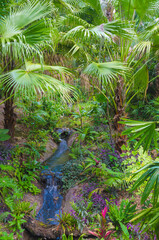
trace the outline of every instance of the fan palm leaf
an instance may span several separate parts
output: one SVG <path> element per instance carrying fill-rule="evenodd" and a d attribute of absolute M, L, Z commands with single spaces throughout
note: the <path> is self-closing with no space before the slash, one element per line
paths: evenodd
<path fill-rule="evenodd" d="M 66 15 L 68 16 L 62 17 L 64 16 L 60 17 L 60 19 L 58 21 L 58 25 L 61 29 L 61 27 L 65 29 L 69 27 L 69 28 L 73 28 L 79 26 L 79 25 L 81 26 L 85 26 L 83 27 L 89 28 L 93 27 L 93 25 L 88 23 L 88 22 L 77 16 L 70 14 Z"/>
<path fill-rule="evenodd" d="M 48 4 L 39 2 L 30 2 L 17 9 L 14 12 L 13 10 L 7 15 L 1 19 L 0 34 L 0 41 L 2 50 L 2 54 L 6 55 L 7 54 L 13 54 L 13 57 L 23 57 L 27 56 L 32 52 L 36 52 L 40 55 L 40 48 L 38 45 L 50 40 L 50 31 L 43 18 L 51 12 L 51 10 Z"/>
<path fill-rule="evenodd" d="M 113 80 L 118 78 L 120 74 L 121 75 L 124 75 L 129 72 L 130 72 L 130 68 L 127 67 L 126 64 L 122 63 L 123 62 L 111 61 L 113 62 L 97 63 L 93 62 L 85 69 L 85 73 L 88 73 L 86 74 L 98 77 L 99 80 L 104 80 L 106 84 L 111 82 Z"/>
<path fill-rule="evenodd" d="M 15 97 L 21 95 L 22 97 L 27 96 L 31 96 L 36 95 L 38 94 L 42 96 L 46 93 L 51 95 L 55 93 L 59 94 L 63 100 L 71 101 L 71 99 L 70 94 L 76 97 L 77 97 L 75 90 L 73 87 L 60 81 L 57 79 L 45 74 L 41 74 L 43 70 L 47 70 L 61 73 L 62 74 L 71 73 L 66 68 L 58 66 L 51 66 L 36 64 L 26 63 L 26 68 L 24 69 L 16 69 L 0 76 L 0 81 L 3 83 L 4 87 L 4 91 L 9 92 L 13 95 L 13 92 Z M 39 70 L 41 73 L 38 73 Z"/>
<path fill-rule="evenodd" d="M 79 25 L 77 26 L 76 26 L 70 30 L 65 34 L 64 39 L 77 39 L 77 40 L 81 39 L 84 41 L 92 40 L 92 38 L 95 39 L 103 38 L 109 42 L 111 42 L 113 38 L 115 35 L 120 36 L 127 39 L 136 39 L 136 35 L 130 25 L 128 26 L 125 21 L 125 23 L 120 21 L 119 20 L 101 24 L 102 25 L 95 26 L 88 24 L 86 21 L 82 20 L 78 20 L 81 19 L 77 17 L 73 18 L 72 17 L 70 18 L 65 18 L 64 21 L 68 20 L 68 23 L 71 19 L 71 23 L 72 21 L 74 25 Z M 72 20 L 74 19 L 75 21 L 73 22 Z"/>
<path fill-rule="evenodd" d="M 59 10 L 60 11 L 62 12 L 64 8 L 68 13 L 75 11 L 75 7 L 74 9 L 73 3 L 72 5 L 70 1 L 70 4 L 69 1 L 63 0 L 56 0 L 58 1 L 54 1 L 55 8 L 56 6 Z"/>
<path fill-rule="evenodd" d="M 146 55 L 148 58 L 149 56 L 151 51 L 157 52 L 157 51 L 159 48 L 159 35 L 158 37 L 159 31 L 159 21 L 158 19 L 152 22 L 140 33 L 139 38 L 139 42 L 135 47 L 136 52 L 139 54 L 141 55 L 139 56 Z"/>
<path fill-rule="evenodd" d="M 83 39 L 83 41 L 93 40 L 93 39 L 95 40 L 103 37 L 107 39 L 109 41 L 111 40 L 109 35 L 108 37 L 108 35 L 104 33 L 104 28 L 103 30 L 102 26 L 92 27 L 94 28 L 89 28 L 89 29 L 83 26 L 78 26 L 74 28 L 69 31 L 65 34 L 64 39 L 73 39 L 77 40 L 79 39 Z"/>
<path fill-rule="evenodd" d="M 136 40 L 137 37 L 135 31 L 133 29 L 133 25 L 131 24 L 127 21 L 115 20 L 117 21 L 113 21 L 106 23 L 102 24 L 103 28 L 105 33 L 111 34 L 112 36 L 117 35 L 115 36 L 119 36 L 123 38 L 130 39 L 131 41 Z"/>

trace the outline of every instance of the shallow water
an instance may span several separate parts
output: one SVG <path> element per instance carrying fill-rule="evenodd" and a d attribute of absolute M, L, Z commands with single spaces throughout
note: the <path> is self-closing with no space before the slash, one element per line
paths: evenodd
<path fill-rule="evenodd" d="M 61 141 L 55 153 L 46 161 L 46 165 L 48 166 L 48 169 L 43 171 L 42 175 L 44 182 L 45 180 L 46 186 L 43 193 L 43 205 L 36 217 L 36 219 L 44 223 L 49 224 L 55 225 L 58 224 L 57 218 L 57 214 L 60 214 L 62 205 L 62 200 L 63 198 L 60 192 L 59 186 L 61 181 L 62 175 L 60 171 L 64 163 L 69 160 L 69 152 L 68 148 L 67 143 L 64 139 L 61 139 Z"/>
<path fill-rule="evenodd" d="M 62 139 L 61 140 L 61 141 L 59 145 L 57 150 L 55 152 L 46 162 L 46 164 L 50 170 L 54 171 L 52 172 L 60 171 L 63 164 L 69 160 L 69 152 L 66 140 Z"/>

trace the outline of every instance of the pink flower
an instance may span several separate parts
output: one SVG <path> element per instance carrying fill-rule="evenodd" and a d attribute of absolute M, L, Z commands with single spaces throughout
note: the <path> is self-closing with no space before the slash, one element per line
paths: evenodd
<path fill-rule="evenodd" d="M 102 215 L 104 219 L 108 210 L 108 208 L 106 207 L 102 210 Z"/>

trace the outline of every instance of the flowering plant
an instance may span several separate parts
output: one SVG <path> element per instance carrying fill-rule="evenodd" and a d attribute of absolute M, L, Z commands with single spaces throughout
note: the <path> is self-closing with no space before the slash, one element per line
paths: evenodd
<path fill-rule="evenodd" d="M 113 230 L 109 230 L 108 227 L 108 225 L 106 223 L 106 216 L 108 209 L 106 206 L 102 211 L 100 216 L 99 214 L 98 217 L 100 225 L 100 228 L 96 229 L 95 228 L 95 232 L 89 230 L 89 233 L 93 235 L 94 236 L 98 237 L 99 239 L 110 240 L 110 239 L 112 240 L 114 239 L 110 238 L 113 232 L 114 234 L 114 231 Z"/>

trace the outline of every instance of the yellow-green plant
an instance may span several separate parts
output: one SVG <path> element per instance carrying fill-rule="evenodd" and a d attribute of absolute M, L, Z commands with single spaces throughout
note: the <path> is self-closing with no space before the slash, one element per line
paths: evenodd
<path fill-rule="evenodd" d="M 62 240 L 73 240 L 73 234 L 70 234 L 67 238 L 66 234 L 63 234 L 62 236 Z M 77 239 L 79 240 L 83 240 L 83 238 L 84 234 L 83 234 Z"/>

